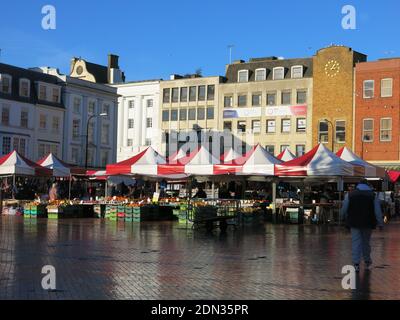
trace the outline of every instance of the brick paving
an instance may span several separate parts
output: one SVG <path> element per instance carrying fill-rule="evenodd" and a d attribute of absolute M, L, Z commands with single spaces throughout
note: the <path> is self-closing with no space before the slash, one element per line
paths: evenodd
<path fill-rule="evenodd" d="M 217 231 L 210 235 L 200 230 L 187 230 L 175 222 L 131 223 L 122 223 L 91 219 L 57 220 L 25 220 L 21 217 L 2 216 L 0 220 L 0 299 L 162 299 L 193 299 L 197 300 L 222 299 L 400 299 L 400 241 L 400 222 L 391 222 L 383 232 L 376 231 L 373 236 L 373 252 L 374 266 L 371 272 L 361 272 L 357 282 L 357 290 L 343 290 L 341 286 L 341 267 L 350 263 L 350 235 L 343 228 L 331 226 L 263 225 L 256 227 L 247 226 L 238 230 L 228 229 L 227 235 L 222 235 Z M 41 284 L 42 277 L 41 270 L 44 265 L 53 265 L 56 269 L 57 289 L 49 292 L 42 289 Z"/>

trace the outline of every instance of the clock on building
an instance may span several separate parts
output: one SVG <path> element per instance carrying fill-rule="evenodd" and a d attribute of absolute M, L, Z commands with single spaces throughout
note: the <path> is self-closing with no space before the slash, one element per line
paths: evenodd
<path fill-rule="evenodd" d="M 82 66 L 78 66 L 76 70 L 77 74 L 80 75 L 83 73 L 83 67 Z"/>
<path fill-rule="evenodd" d="M 330 77 L 335 77 L 340 71 L 340 63 L 335 60 L 329 60 L 325 65 L 325 74 Z"/>

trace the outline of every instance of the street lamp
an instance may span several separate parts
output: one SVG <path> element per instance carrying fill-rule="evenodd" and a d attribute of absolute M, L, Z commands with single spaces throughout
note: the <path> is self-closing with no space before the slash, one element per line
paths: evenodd
<path fill-rule="evenodd" d="M 332 140 L 331 151 L 334 152 L 334 126 L 332 122 L 331 121 L 327 119 L 324 119 L 322 120 L 330 124 L 332 129 Z"/>
<path fill-rule="evenodd" d="M 86 135 L 86 142 L 85 159 L 85 169 L 87 169 L 88 153 L 88 133 L 90 120 L 95 117 L 104 117 L 109 115 L 106 113 L 102 113 L 98 115 L 92 115 L 88 118 L 87 122 Z"/>

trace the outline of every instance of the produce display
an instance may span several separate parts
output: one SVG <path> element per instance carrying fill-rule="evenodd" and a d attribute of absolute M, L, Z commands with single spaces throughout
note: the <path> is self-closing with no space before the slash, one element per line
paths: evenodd
<path fill-rule="evenodd" d="M 24 218 L 30 218 L 34 219 L 39 217 L 40 218 L 45 217 L 47 216 L 46 207 L 45 205 L 35 202 L 31 202 L 33 203 L 28 203 L 24 205 Z"/>

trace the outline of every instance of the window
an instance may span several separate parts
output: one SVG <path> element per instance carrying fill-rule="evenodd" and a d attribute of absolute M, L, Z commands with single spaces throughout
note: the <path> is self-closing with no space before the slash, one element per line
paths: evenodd
<path fill-rule="evenodd" d="M 318 130 L 319 142 L 322 143 L 328 143 L 328 122 L 324 121 L 320 121 L 319 124 L 319 132 Z"/>
<path fill-rule="evenodd" d="M 372 142 L 373 140 L 374 121 L 373 119 L 363 119 L 363 135 L 362 140 L 365 142 Z"/>
<path fill-rule="evenodd" d="M 252 97 L 252 106 L 261 106 L 261 94 L 253 94 Z"/>
<path fill-rule="evenodd" d="M 269 133 L 275 133 L 276 131 L 276 120 L 269 119 L 271 120 L 267 120 L 267 125 L 266 132 Z"/>
<path fill-rule="evenodd" d="M 382 79 L 381 82 L 381 97 L 392 97 L 392 90 L 393 80 L 392 78 L 388 78 L 386 79 Z"/>
<path fill-rule="evenodd" d="M 134 119 L 128 119 L 128 129 L 133 129 L 134 127 Z"/>
<path fill-rule="evenodd" d="M 43 114 L 40 114 L 39 119 L 39 128 L 43 130 L 45 130 L 47 126 L 47 115 Z"/>
<path fill-rule="evenodd" d="M 284 79 L 284 67 L 277 67 L 273 69 L 273 80 L 280 80 Z"/>
<path fill-rule="evenodd" d="M 52 132 L 58 134 L 59 132 L 59 119 L 60 121 L 59 117 L 53 116 L 52 121 Z"/>
<path fill-rule="evenodd" d="M 175 103 L 179 101 L 179 88 L 172 88 L 172 102 Z"/>
<path fill-rule="evenodd" d="M 153 99 L 148 99 L 146 102 L 147 109 L 148 108 L 152 108 L 153 106 Z"/>
<path fill-rule="evenodd" d="M 296 132 L 300 133 L 302 132 L 306 132 L 306 119 L 304 118 L 300 118 L 296 119 Z"/>
<path fill-rule="evenodd" d="M 58 145 L 52 144 L 48 144 L 40 143 L 38 146 L 38 154 L 39 158 L 41 158 L 51 153 L 57 156 L 58 154 Z"/>
<path fill-rule="evenodd" d="M 127 139 L 127 145 L 128 147 L 132 147 L 133 145 L 133 139 Z"/>
<path fill-rule="evenodd" d="M 223 128 L 225 132 L 226 130 L 230 132 L 232 131 L 232 122 L 230 121 L 224 121 Z"/>
<path fill-rule="evenodd" d="M 233 97 L 231 96 L 225 96 L 224 99 L 224 106 L 225 108 L 229 108 L 233 106 Z"/>
<path fill-rule="evenodd" d="M 133 109 L 135 106 L 135 101 L 134 100 L 130 100 L 128 103 L 128 107 L 129 109 Z"/>
<path fill-rule="evenodd" d="M 11 138 L 9 137 L 3 137 L 2 142 L 2 154 L 5 155 L 10 153 L 11 151 Z"/>
<path fill-rule="evenodd" d="M 373 98 L 374 94 L 374 80 L 365 80 L 363 83 L 363 97 L 366 98 Z"/>
<path fill-rule="evenodd" d="M 165 122 L 169 121 L 169 114 L 170 114 L 169 110 L 163 110 L 162 113 L 162 121 Z"/>
<path fill-rule="evenodd" d="M 307 91 L 305 90 L 300 90 L 298 91 L 297 92 L 297 99 L 296 97 L 297 104 L 303 104 L 307 102 Z"/>
<path fill-rule="evenodd" d="M 195 108 L 191 108 L 189 109 L 188 120 L 196 120 L 196 110 Z"/>
<path fill-rule="evenodd" d="M 345 143 L 346 139 L 346 130 L 345 125 L 346 127 L 346 121 L 341 120 L 337 120 L 335 123 L 336 128 L 335 133 L 336 131 L 336 135 L 335 139 L 337 143 Z"/>
<path fill-rule="evenodd" d="M 179 90 L 181 90 L 180 95 L 180 101 L 183 102 L 187 102 L 188 98 L 188 89 L 187 87 L 183 87 Z"/>
<path fill-rule="evenodd" d="M 276 105 L 276 93 L 267 93 L 267 105 L 272 106 Z"/>
<path fill-rule="evenodd" d="M 108 165 L 109 152 L 105 150 L 102 150 L 101 153 L 101 165 L 102 167 L 106 167 L 107 163 Z"/>
<path fill-rule="evenodd" d="M 78 119 L 74 119 L 73 122 L 72 135 L 74 140 L 78 140 L 80 137 L 80 120 Z"/>
<path fill-rule="evenodd" d="M 39 88 L 39 99 L 42 100 L 47 100 L 46 86 L 42 85 L 40 85 Z"/>
<path fill-rule="evenodd" d="M 265 81 L 266 79 L 266 69 L 264 68 L 262 69 L 256 69 L 255 72 L 255 81 Z"/>
<path fill-rule="evenodd" d="M 303 66 L 292 66 L 291 71 L 291 78 L 303 78 Z"/>
<path fill-rule="evenodd" d="M 380 136 L 380 141 L 391 141 L 392 135 L 392 118 L 383 118 L 381 119 Z"/>
<path fill-rule="evenodd" d="M 110 113 L 110 105 L 108 104 L 103 104 L 102 107 L 101 113 L 108 115 L 106 116 L 109 117 Z"/>
<path fill-rule="evenodd" d="M 246 131 L 246 121 L 238 121 L 237 126 L 238 133 L 245 133 Z"/>
<path fill-rule="evenodd" d="M 290 105 L 291 103 L 291 92 L 289 91 L 285 91 L 281 93 L 281 104 L 284 105 Z"/>
<path fill-rule="evenodd" d="M 59 103 L 60 96 L 59 91 L 60 91 L 59 88 L 53 88 L 52 91 L 52 102 L 57 103 Z"/>
<path fill-rule="evenodd" d="M 238 82 L 248 82 L 248 70 L 241 70 L 239 71 L 238 72 Z"/>
<path fill-rule="evenodd" d="M 287 148 L 288 150 L 290 146 L 288 145 L 281 145 L 280 148 L 280 152 L 284 152 Z"/>
<path fill-rule="evenodd" d="M 189 88 L 189 101 L 196 101 L 196 92 L 197 90 L 195 86 L 193 86 Z"/>
<path fill-rule="evenodd" d="M 73 112 L 79 114 L 80 112 L 80 108 L 81 102 L 80 98 L 75 97 L 73 100 Z"/>
<path fill-rule="evenodd" d="M 145 141 L 145 146 L 151 146 L 151 139 L 150 138 L 146 138 Z"/>
<path fill-rule="evenodd" d="M 200 101 L 204 101 L 205 99 L 206 94 L 205 90 L 206 92 L 206 87 L 203 85 L 202 85 L 198 87 L 198 100 Z"/>
<path fill-rule="evenodd" d="M 281 132 L 284 133 L 290 133 L 291 129 L 291 120 L 289 119 L 282 119 L 281 122 Z"/>
<path fill-rule="evenodd" d="M 299 157 L 304 155 L 305 153 L 305 145 L 296 145 L 296 156 Z"/>
<path fill-rule="evenodd" d="M 197 111 L 197 120 L 204 120 L 205 118 L 205 108 L 198 108 Z"/>
<path fill-rule="evenodd" d="M 176 109 L 172 109 L 171 112 L 171 121 L 177 121 L 178 119 L 178 110 Z"/>
<path fill-rule="evenodd" d="M 79 159 L 79 149 L 77 148 L 71 148 L 71 162 L 75 163 L 76 164 L 78 163 Z"/>
<path fill-rule="evenodd" d="M 207 100 L 214 100 L 215 92 L 215 85 L 208 85 L 207 88 Z"/>
<path fill-rule="evenodd" d="M 19 90 L 20 88 L 19 95 L 22 97 L 28 97 L 30 96 L 30 92 L 29 88 L 30 84 L 30 81 L 25 79 L 21 79 L 20 81 L 20 85 Z"/>
<path fill-rule="evenodd" d="M 24 138 L 14 137 L 13 140 L 13 149 L 19 153 L 23 156 L 25 156 L 26 146 L 26 139 Z"/>
<path fill-rule="evenodd" d="M 273 145 L 267 145 L 265 148 L 267 152 L 268 152 L 272 155 L 275 155 L 275 146 Z"/>
<path fill-rule="evenodd" d="M 11 93 L 11 80 L 12 78 L 8 75 L 0 74 L 0 91 L 4 93 Z"/>
<path fill-rule="evenodd" d="M 95 137 L 95 124 L 94 122 L 90 122 L 88 125 L 88 142 L 90 143 L 94 143 Z"/>
<path fill-rule="evenodd" d="M 9 125 L 10 117 L 10 107 L 7 105 L 3 104 L 2 108 L 1 119 L 1 124 L 4 125 Z"/>
<path fill-rule="evenodd" d="M 92 115 L 95 114 L 95 103 L 94 101 L 90 101 L 88 104 L 88 114 Z M 129 105 L 130 107 L 130 103 L 129 101 Z"/>
<path fill-rule="evenodd" d="M 238 98 L 238 105 L 239 107 L 243 107 L 247 105 L 247 95 L 239 95 Z"/>
<path fill-rule="evenodd" d="M 28 128 L 28 111 L 24 110 L 21 111 L 20 120 L 20 126 L 23 128 Z"/>
<path fill-rule="evenodd" d="M 214 119 L 214 107 L 207 107 L 207 119 L 211 120 Z"/>
<path fill-rule="evenodd" d="M 252 123 L 252 132 L 256 134 L 261 132 L 261 124 L 260 120 L 253 120 Z"/>
<path fill-rule="evenodd" d="M 102 124 L 101 135 L 101 143 L 105 145 L 108 145 L 109 143 L 109 138 L 110 134 L 109 130 L 110 126 L 109 124 Z"/>
<path fill-rule="evenodd" d="M 170 90 L 168 87 L 167 89 L 163 89 L 163 103 L 169 103 L 170 101 Z"/>
<path fill-rule="evenodd" d="M 187 109 L 180 109 L 179 114 L 179 119 L 182 120 L 187 120 Z"/>
<path fill-rule="evenodd" d="M 152 120 L 154 120 L 150 117 L 146 119 L 146 128 L 152 128 Z"/>

